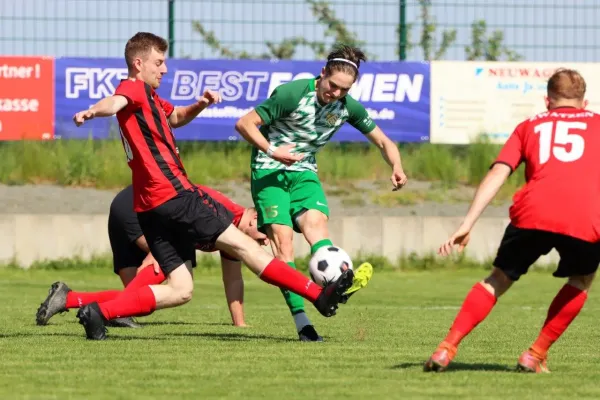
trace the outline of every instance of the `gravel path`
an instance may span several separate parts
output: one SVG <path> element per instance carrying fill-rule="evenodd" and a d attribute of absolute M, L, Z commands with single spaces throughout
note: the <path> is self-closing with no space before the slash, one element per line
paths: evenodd
<path fill-rule="evenodd" d="M 110 203 L 118 190 L 99 190 L 88 188 L 81 188 L 63 187 L 51 185 L 35 185 L 13 186 L 0 185 L 0 201 L 4 213 L 55 214 L 99 214 L 108 213 Z M 469 188 L 457 189 L 461 192 L 464 201 L 435 202 L 427 201 L 409 205 L 400 205 L 393 207 L 383 207 L 372 203 L 369 199 L 369 194 L 374 190 L 384 193 L 390 189 L 384 190 L 366 182 L 357 182 L 353 187 L 345 192 L 356 198 L 362 199 L 359 205 L 348 205 L 341 202 L 350 196 L 332 194 L 328 195 L 332 217 L 339 216 L 383 215 L 398 216 L 461 216 L 466 214 L 473 189 Z M 242 205 L 252 205 L 248 184 L 227 183 L 217 187 Z M 504 217 L 508 215 L 508 203 L 501 206 L 491 206 L 485 211 L 484 216 Z M 404 192 L 428 190 L 429 183 L 412 181 L 397 194 L 401 196 Z"/>

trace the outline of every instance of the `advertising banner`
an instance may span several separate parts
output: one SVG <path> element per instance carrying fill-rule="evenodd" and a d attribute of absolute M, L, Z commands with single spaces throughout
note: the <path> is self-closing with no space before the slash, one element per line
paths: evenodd
<path fill-rule="evenodd" d="M 54 59 L 39 57 L 14 57 L 0 56 L 0 140 L 44 140 L 53 138 L 54 128 Z"/>
<path fill-rule="evenodd" d="M 324 62 L 244 60 L 201 60 L 167 59 L 168 72 L 158 90 L 159 95 L 175 105 L 188 105 L 200 97 L 205 90 L 219 90 L 224 102 L 207 108 L 191 123 L 174 131 L 177 140 L 206 140 L 221 141 L 242 140 L 234 129 L 235 121 L 267 98 L 278 85 L 292 80 L 313 77 L 319 74 Z M 361 75 L 349 93 L 362 103 L 375 121 L 395 142 L 421 142 L 429 140 L 430 119 L 429 82 L 429 63 L 388 63 L 367 62 L 360 66 Z M 69 138 L 84 138 L 90 136 L 101 139 L 119 134 L 115 118 L 104 118 L 90 121 L 78 129 L 72 122 L 74 113 L 87 108 L 102 98 L 113 93 L 120 80 L 126 78 L 127 74 L 124 59 L 58 58 L 56 62 L 56 137 Z M 365 137 L 347 123 L 333 138 L 334 141 L 365 141 Z"/>
<path fill-rule="evenodd" d="M 460 144 L 472 143 L 479 136 L 483 136 L 495 143 L 504 143 L 518 124 L 524 120 L 546 110 L 544 101 L 548 78 L 560 67 L 572 68 L 578 70 L 587 82 L 587 94 L 590 110 L 600 113 L 600 82 L 597 71 L 597 64 L 587 63 L 482 62 L 472 61 L 468 62 L 434 61 L 431 65 L 431 143 Z"/>

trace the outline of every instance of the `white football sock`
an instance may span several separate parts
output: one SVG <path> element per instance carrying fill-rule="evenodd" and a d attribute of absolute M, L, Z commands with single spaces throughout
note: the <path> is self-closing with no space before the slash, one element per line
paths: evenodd
<path fill-rule="evenodd" d="M 294 315 L 293 316 L 297 331 L 300 332 L 304 327 L 308 325 L 312 325 L 305 312 L 301 312 Z"/>

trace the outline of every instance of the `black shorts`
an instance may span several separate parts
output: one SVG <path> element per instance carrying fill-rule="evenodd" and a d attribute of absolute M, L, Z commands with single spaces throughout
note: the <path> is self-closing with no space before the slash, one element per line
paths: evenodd
<path fill-rule="evenodd" d="M 131 242 L 125 238 L 119 238 L 118 235 L 111 235 L 109 229 L 109 236 L 113 257 L 113 263 L 114 273 L 118 274 L 121 269 L 132 267 L 138 268 L 145 258 L 147 254 L 138 247 L 135 242 Z"/>
<path fill-rule="evenodd" d="M 136 245 L 136 240 L 143 235 L 138 223 L 137 218 L 133 210 L 133 200 L 129 204 L 125 202 L 125 207 L 122 207 L 122 201 L 113 201 L 109 215 L 108 222 L 108 234 L 113 257 L 113 265 L 114 273 L 118 274 L 121 269 L 132 267 L 139 267 L 146 256 L 146 253 Z M 115 200 L 120 200 L 118 196 Z"/>
<path fill-rule="evenodd" d="M 234 215 L 220 203 L 216 201 L 207 194 L 194 188 L 179 193 L 173 198 L 151 210 L 138 213 L 139 222 L 151 252 L 161 267 L 163 273 L 167 275 L 188 260 L 195 260 L 195 247 L 214 246 L 217 239 L 233 222 Z"/>
<path fill-rule="evenodd" d="M 600 243 L 593 243 L 565 235 L 546 231 L 531 229 L 522 229 L 509 224 L 506 229 L 494 261 L 494 266 L 502 270 L 511 280 L 516 281 L 527 272 L 531 265 L 540 257 L 549 253 L 554 247 L 557 251 L 561 259 L 553 276 L 561 278 L 582 275 L 587 275 L 596 272 L 600 263 Z"/>

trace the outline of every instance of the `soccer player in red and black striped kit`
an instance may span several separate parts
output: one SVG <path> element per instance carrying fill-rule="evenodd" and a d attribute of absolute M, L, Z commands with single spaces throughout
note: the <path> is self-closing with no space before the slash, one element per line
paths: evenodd
<path fill-rule="evenodd" d="M 134 205 L 133 186 L 129 185 L 118 193 L 111 203 L 108 219 L 108 234 L 112 252 L 114 273 L 120 276 L 126 291 L 135 290 L 144 286 L 161 284 L 166 278 L 150 252 L 146 240 L 140 227 Z M 90 292 L 73 291 L 66 283 L 59 281 L 52 284 L 45 299 L 36 312 L 36 325 L 46 325 L 54 315 L 95 302 L 101 303 L 113 300 L 121 294 L 121 290 L 110 290 Z M 243 307 L 244 285 L 241 262 L 221 251 L 220 256 L 222 275 L 226 298 L 233 326 L 246 327 Z M 223 205 L 234 215 L 233 224 L 239 229 L 262 245 L 268 245 L 267 235 L 258 231 L 256 208 L 242 206 L 215 189 L 199 185 L 198 188 Z M 107 326 L 137 328 L 142 327 L 131 318 L 116 318 L 108 321 Z M 207 253 L 217 251 L 211 246 L 201 246 L 196 249 Z M 196 266 L 196 255 L 194 249 L 190 249 L 189 257 L 192 261 L 192 266 Z"/>
<path fill-rule="evenodd" d="M 120 82 L 114 94 L 99 101 L 89 109 L 77 113 L 73 118 L 77 126 L 95 117 L 117 116 L 128 164 L 131 169 L 134 194 L 134 209 L 151 252 L 167 278 L 166 284 L 145 286 L 133 291 L 125 291 L 117 299 L 100 304 L 92 303 L 81 308 L 77 315 L 86 332 L 87 339 L 102 340 L 106 338 L 105 321 L 120 317 L 148 315 L 158 309 L 179 306 L 191 301 L 193 289 L 190 260 L 185 256 L 193 247 L 210 245 L 239 259 L 264 281 L 302 296 L 313 303 L 322 315 L 329 317 L 335 315 L 338 304 L 347 298 L 346 291 L 353 283 L 353 271 L 347 269 L 338 280 L 323 288 L 265 251 L 251 238 L 232 225 L 233 216 L 224 206 L 196 187 L 189 179 L 179 156 L 172 130 L 190 122 L 205 108 L 220 101 L 220 95 L 208 90 L 195 104 L 176 108 L 157 94 L 156 90 L 167 71 L 165 56 L 168 46 L 164 39 L 151 33 L 139 32 L 127 41 L 125 48 L 125 57 L 128 69 L 128 78 Z"/>

